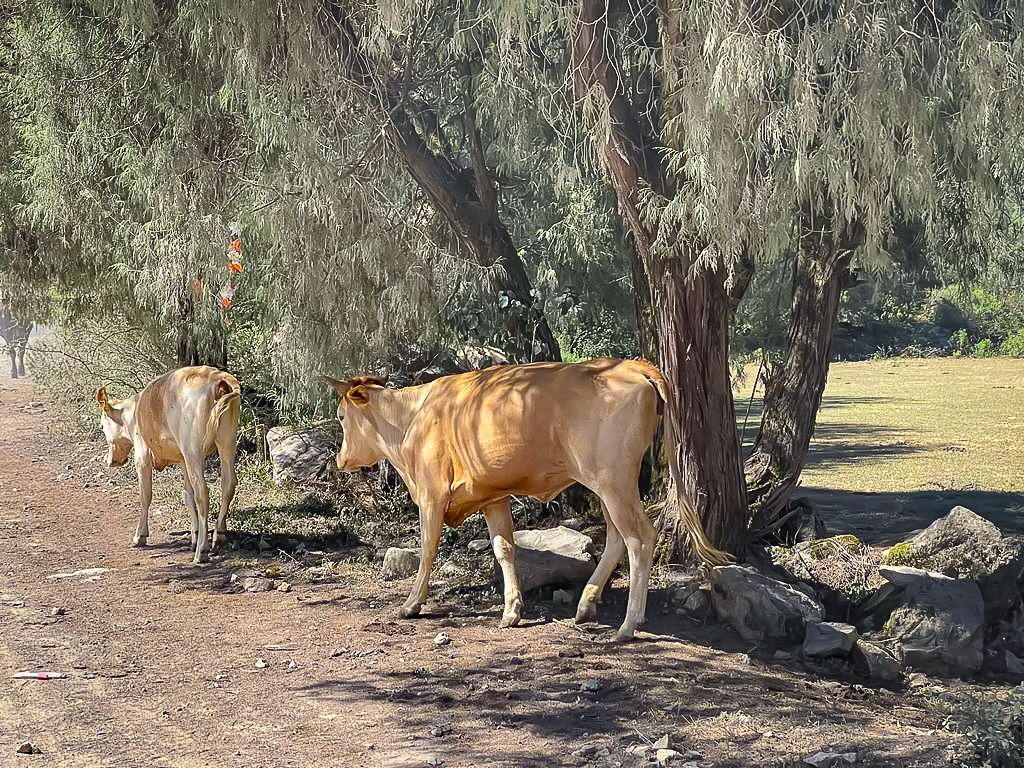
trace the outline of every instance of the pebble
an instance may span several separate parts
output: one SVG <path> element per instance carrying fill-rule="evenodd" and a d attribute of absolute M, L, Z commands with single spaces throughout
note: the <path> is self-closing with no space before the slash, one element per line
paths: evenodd
<path fill-rule="evenodd" d="M 436 646 L 444 646 L 450 644 L 452 641 L 452 639 L 446 632 L 442 632 L 435 636 L 433 641 Z"/>
<path fill-rule="evenodd" d="M 22 754 L 41 754 L 41 750 L 33 745 L 31 742 L 23 742 L 17 749 L 17 753 Z"/>
<path fill-rule="evenodd" d="M 580 687 L 580 691 L 586 692 L 595 693 L 601 690 L 602 686 L 601 680 L 597 679 L 590 679 L 583 682 Z"/>
<path fill-rule="evenodd" d="M 255 663 L 255 667 L 260 669 L 268 667 L 266 660 L 262 658 L 258 658 Z"/>

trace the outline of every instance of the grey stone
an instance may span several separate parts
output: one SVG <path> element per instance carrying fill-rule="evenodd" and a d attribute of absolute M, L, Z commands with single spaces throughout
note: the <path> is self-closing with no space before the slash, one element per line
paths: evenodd
<path fill-rule="evenodd" d="M 515 531 L 514 536 L 516 547 L 516 568 L 521 590 L 526 591 L 540 587 L 580 583 L 588 580 L 594 571 L 593 541 L 589 536 L 562 526 L 550 529 Z"/>
<path fill-rule="evenodd" d="M 985 620 L 984 605 L 978 585 L 972 581 L 953 579 L 939 574 L 912 568 L 881 567 L 879 573 L 897 587 L 902 587 L 901 604 L 892 613 L 883 630 L 885 636 L 898 640 L 903 662 L 906 666 L 934 675 L 950 677 L 961 677 L 976 673 L 982 667 Z"/>
<path fill-rule="evenodd" d="M 859 675 L 884 683 L 894 683 L 900 681 L 903 675 L 902 665 L 898 659 L 883 646 L 860 638 L 856 642 L 851 652 L 851 658 L 855 672 Z"/>
<path fill-rule="evenodd" d="M 843 753 L 821 751 L 811 756 L 804 758 L 803 762 L 816 768 L 834 768 L 840 765 L 854 765 L 857 761 L 857 752 Z"/>
<path fill-rule="evenodd" d="M 858 637 L 856 629 L 851 625 L 843 623 L 825 622 L 807 622 L 803 651 L 807 656 L 818 657 L 845 657 L 850 653 Z"/>
<path fill-rule="evenodd" d="M 730 622 L 743 638 L 752 642 L 772 641 L 777 642 L 798 643 L 803 642 L 807 621 L 822 621 L 824 608 L 807 586 L 782 582 L 747 567 L 732 565 L 712 569 L 710 578 L 712 586 L 712 598 L 719 617 Z"/>
<path fill-rule="evenodd" d="M 420 550 L 412 548 L 389 547 L 385 553 L 382 566 L 382 577 L 387 580 L 394 580 L 406 578 L 414 574 L 418 571 L 420 560 Z"/>
<path fill-rule="evenodd" d="M 926 529 L 907 541 L 911 562 L 923 568 L 955 578 L 977 581 L 985 605 L 987 622 L 992 623 L 999 620 L 1013 605 L 1019 594 L 1018 586 L 1024 573 L 1024 547 L 1019 540 L 1004 536 L 995 525 L 963 506 L 956 506 L 945 516 L 935 521 Z"/>
<path fill-rule="evenodd" d="M 275 427 L 268 430 L 266 438 L 272 466 L 272 475 L 275 482 L 284 485 L 290 484 L 301 486 L 329 479 L 333 472 L 334 462 L 341 438 L 340 425 L 334 420 L 327 420 L 303 427 Z"/>
<path fill-rule="evenodd" d="M 467 546 L 468 551 L 473 554 L 480 554 L 492 551 L 492 546 L 489 539 L 474 539 L 469 542 Z"/>

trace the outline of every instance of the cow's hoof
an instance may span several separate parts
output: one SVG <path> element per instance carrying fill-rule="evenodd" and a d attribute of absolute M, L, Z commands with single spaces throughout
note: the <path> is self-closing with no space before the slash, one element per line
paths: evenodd
<path fill-rule="evenodd" d="M 578 624 L 596 622 L 597 618 L 597 609 L 595 604 L 590 602 L 586 603 L 581 602 L 578 608 L 575 618 L 575 623 Z"/>
<path fill-rule="evenodd" d="M 147 545 L 148 536 L 135 536 L 132 541 L 132 547 L 143 547 Z"/>
<path fill-rule="evenodd" d="M 503 629 L 515 626 L 520 623 L 520 615 L 517 613 L 504 613 L 499 625 Z"/>
<path fill-rule="evenodd" d="M 415 604 L 411 605 L 404 605 L 400 608 L 398 613 L 399 617 L 405 619 L 417 616 L 420 612 L 421 608 L 421 604 Z"/>
<path fill-rule="evenodd" d="M 634 630 L 630 629 L 620 628 L 616 634 L 613 642 L 618 643 L 627 643 L 635 640 Z"/>
<path fill-rule="evenodd" d="M 197 564 L 209 562 L 210 559 L 209 552 L 204 550 L 196 554 L 193 559 L 193 563 Z"/>

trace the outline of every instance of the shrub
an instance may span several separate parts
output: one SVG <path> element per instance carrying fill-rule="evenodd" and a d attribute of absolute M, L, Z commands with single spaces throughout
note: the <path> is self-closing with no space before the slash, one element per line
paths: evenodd
<path fill-rule="evenodd" d="M 967 354 L 968 350 L 968 335 L 966 329 L 961 329 L 953 333 L 950 339 L 951 350 L 954 357 L 961 357 Z"/>
<path fill-rule="evenodd" d="M 983 338 L 976 343 L 972 352 L 972 356 L 977 357 L 991 357 L 996 354 L 997 348 L 991 339 Z"/>
<path fill-rule="evenodd" d="M 1010 357 L 1019 358 L 1024 357 L 1024 328 L 1013 333 L 1006 338 L 1000 346 L 999 350 L 1002 355 Z"/>
<path fill-rule="evenodd" d="M 1024 688 L 1018 687 L 1011 690 L 1005 698 L 986 694 L 977 696 L 969 694 L 962 695 L 952 703 L 946 726 L 964 735 L 967 743 L 964 751 L 953 763 L 964 768 L 1016 768 L 1024 764 Z"/>

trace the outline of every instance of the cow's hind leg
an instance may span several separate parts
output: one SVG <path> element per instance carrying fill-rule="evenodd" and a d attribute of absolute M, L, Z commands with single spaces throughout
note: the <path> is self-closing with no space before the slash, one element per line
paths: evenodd
<path fill-rule="evenodd" d="M 184 457 L 184 469 L 192 486 L 195 503 L 193 507 L 193 526 L 196 532 L 195 537 L 195 554 L 192 562 L 197 564 L 209 560 L 209 553 L 207 536 L 209 505 L 209 490 L 203 474 L 203 457 L 193 455 Z"/>
<path fill-rule="evenodd" d="M 212 549 L 216 552 L 223 542 L 227 541 L 227 527 L 226 523 L 227 513 L 235 492 L 237 481 L 235 466 L 235 457 L 234 436 L 233 433 L 230 448 L 221 449 L 218 444 L 221 467 L 221 488 L 220 509 L 213 535 Z"/>
<path fill-rule="evenodd" d="M 409 618 L 419 614 L 428 594 L 429 578 L 438 549 L 443 525 L 443 508 L 420 504 L 421 552 L 419 567 L 412 590 L 409 597 L 399 610 L 399 616 L 403 618 Z"/>
<path fill-rule="evenodd" d="M 609 520 L 618 530 L 624 541 L 629 560 L 629 593 L 625 619 L 615 638 L 620 641 L 630 640 L 634 637 L 635 628 L 645 620 L 646 605 L 648 585 L 657 535 L 654 528 L 643 509 L 636 486 L 628 489 L 603 494 Z"/>
<path fill-rule="evenodd" d="M 139 480 L 140 498 L 140 515 L 135 535 L 133 539 L 133 546 L 140 547 L 147 545 L 149 532 L 148 525 L 148 516 L 152 498 L 152 466 L 144 462 L 136 461 L 136 469 Z"/>
<path fill-rule="evenodd" d="M 621 560 L 626 550 L 625 543 L 619 531 L 610 518 L 605 503 L 602 498 L 601 506 L 606 526 L 606 546 L 599 562 L 583 591 L 578 606 L 575 620 L 577 624 L 596 621 L 597 613 L 597 606 L 606 583 L 615 568 Z"/>
<path fill-rule="evenodd" d="M 523 606 L 523 601 L 515 568 L 515 547 L 513 531 L 513 522 L 510 509 L 510 499 L 505 499 L 488 506 L 482 510 L 486 520 L 494 554 L 502 570 L 504 586 L 504 611 L 499 625 L 503 628 L 514 626 L 520 622 Z"/>
<path fill-rule="evenodd" d="M 13 346 L 9 346 L 8 350 L 11 362 L 11 378 L 14 379 L 18 378 L 17 355 L 16 348 Z"/>

